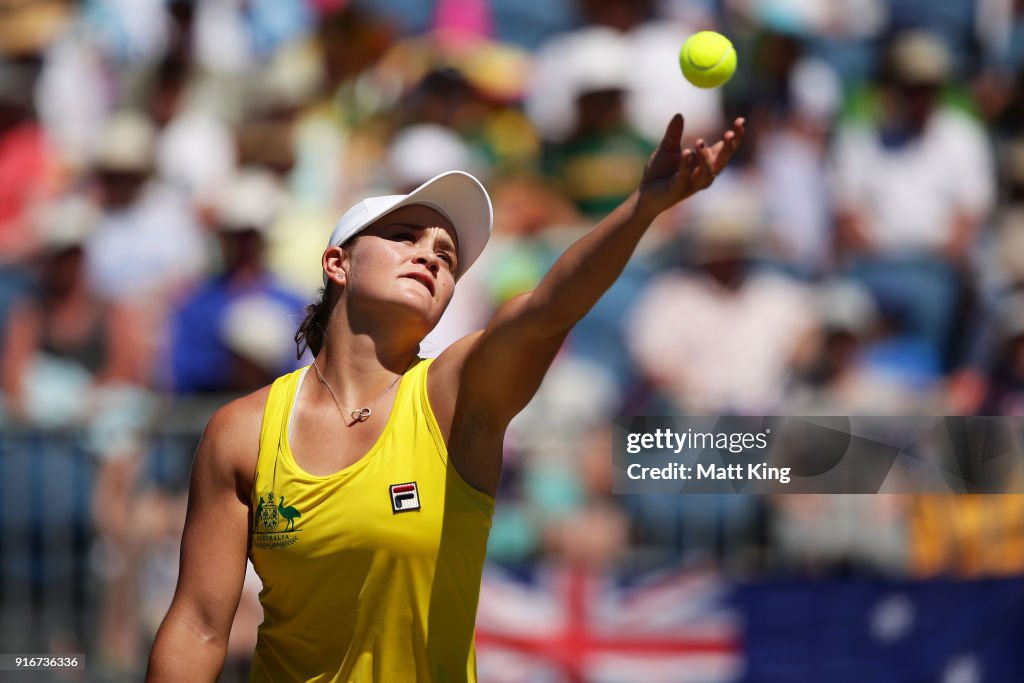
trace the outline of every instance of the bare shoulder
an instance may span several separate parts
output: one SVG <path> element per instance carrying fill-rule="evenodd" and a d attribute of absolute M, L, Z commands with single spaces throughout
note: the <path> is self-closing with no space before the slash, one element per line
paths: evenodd
<path fill-rule="evenodd" d="M 197 453 L 195 467 L 197 471 L 204 471 L 232 479 L 245 491 L 250 489 L 258 455 L 263 413 L 271 386 L 267 385 L 259 390 L 229 402 L 215 411 L 209 420 L 203 433 Z"/>
<path fill-rule="evenodd" d="M 215 411 L 211 417 L 204 432 L 204 439 L 212 439 L 219 443 L 226 440 L 231 441 L 238 440 L 258 442 L 259 432 L 262 422 L 262 417 L 266 402 L 270 392 L 271 385 L 267 385 L 256 391 L 227 403 Z"/>

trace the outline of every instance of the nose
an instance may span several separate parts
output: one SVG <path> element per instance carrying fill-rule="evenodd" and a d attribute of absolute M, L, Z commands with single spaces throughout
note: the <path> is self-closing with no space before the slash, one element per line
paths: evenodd
<path fill-rule="evenodd" d="M 436 254 L 432 251 L 422 250 L 414 257 L 414 262 L 425 266 L 431 273 L 436 275 L 440 268 L 440 260 Z"/>

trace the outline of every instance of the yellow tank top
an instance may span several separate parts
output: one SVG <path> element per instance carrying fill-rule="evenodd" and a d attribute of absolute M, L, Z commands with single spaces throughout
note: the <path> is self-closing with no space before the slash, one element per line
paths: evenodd
<path fill-rule="evenodd" d="M 260 595 L 265 619 L 259 628 L 250 681 L 301 681 L 370 683 L 475 681 L 474 625 L 484 557 L 494 504 L 494 498 L 471 487 L 454 469 L 427 397 L 426 376 L 431 360 L 421 360 L 400 379 L 392 411 L 381 437 L 359 461 L 333 474 L 315 477 L 298 467 L 287 440 L 293 402 L 308 366 L 275 380 L 265 406 L 252 501 L 254 512 L 251 560 L 264 585 Z"/>

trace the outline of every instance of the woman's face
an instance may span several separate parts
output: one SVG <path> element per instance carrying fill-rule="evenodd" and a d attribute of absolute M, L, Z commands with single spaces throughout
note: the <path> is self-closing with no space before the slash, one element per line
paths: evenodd
<path fill-rule="evenodd" d="M 373 301 L 376 309 L 382 304 L 389 304 L 405 310 L 412 309 L 432 328 L 439 320 L 452 297 L 458 265 L 456 234 L 450 221 L 432 208 L 421 205 L 411 205 L 390 213 L 360 233 L 349 250 L 349 257 L 343 267 L 345 274 L 344 285 L 350 297 L 357 296 L 362 300 Z"/>

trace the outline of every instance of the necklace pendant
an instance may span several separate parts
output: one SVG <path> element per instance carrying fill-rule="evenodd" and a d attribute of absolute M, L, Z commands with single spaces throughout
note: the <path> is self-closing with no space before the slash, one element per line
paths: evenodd
<path fill-rule="evenodd" d="M 351 411 L 351 415 L 352 419 L 357 422 L 361 422 L 364 421 L 370 417 L 372 413 L 371 408 L 365 407 L 360 409 Z"/>

